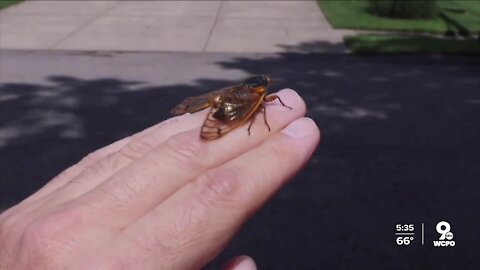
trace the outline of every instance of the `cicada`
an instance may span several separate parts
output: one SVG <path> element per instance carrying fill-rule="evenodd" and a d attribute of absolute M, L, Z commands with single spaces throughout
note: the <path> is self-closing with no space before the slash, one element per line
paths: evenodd
<path fill-rule="evenodd" d="M 292 109 L 291 107 L 285 105 L 281 99 L 276 95 L 267 95 L 267 90 L 271 83 L 271 79 L 267 76 L 263 75 L 257 75 L 247 79 L 240 84 L 224 88 L 201 95 L 189 97 L 185 99 L 171 111 L 171 115 L 180 115 L 188 112 L 193 113 L 204 109 L 210 107 L 210 110 L 202 126 L 200 137 L 205 140 L 215 140 L 225 135 L 232 130 L 250 121 L 248 128 L 248 133 L 250 136 L 250 129 L 258 113 L 263 112 L 265 124 L 270 132 L 270 127 L 267 121 L 265 102 L 270 102 L 278 99 L 282 106 Z"/>

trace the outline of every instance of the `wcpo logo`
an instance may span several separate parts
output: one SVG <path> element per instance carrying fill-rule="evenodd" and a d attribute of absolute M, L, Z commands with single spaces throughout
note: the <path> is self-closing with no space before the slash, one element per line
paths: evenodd
<path fill-rule="evenodd" d="M 455 246 L 455 242 L 453 239 L 453 234 L 451 231 L 451 227 L 449 223 L 445 221 L 442 221 L 437 223 L 436 228 L 437 231 L 440 235 L 439 240 L 433 241 L 433 245 L 436 247 L 451 247 Z"/>

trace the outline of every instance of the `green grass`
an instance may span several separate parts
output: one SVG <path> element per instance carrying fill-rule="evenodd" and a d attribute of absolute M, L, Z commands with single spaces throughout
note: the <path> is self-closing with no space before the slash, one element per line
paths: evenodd
<path fill-rule="evenodd" d="M 320 6 L 331 25 L 336 28 L 373 30 L 426 32 L 435 33 L 443 33 L 450 29 L 445 20 L 440 17 L 432 19 L 394 19 L 378 16 L 371 14 L 367 11 L 368 1 L 364 0 L 318 0 Z M 479 0 L 439 0 L 437 2 L 440 10 L 454 22 L 464 27 L 472 33 L 480 33 L 480 7 Z"/>
<path fill-rule="evenodd" d="M 24 0 L 0 0 L 0 9 L 1 9 L 5 8 L 9 6 L 17 3 L 22 1 Z"/>
<path fill-rule="evenodd" d="M 447 39 L 431 37 L 414 37 L 402 36 L 380 35 L 358 35 L 356 36 L 348 36 L 344 38 L 347 46 L 351 51 L 352 53 L 359 54 L 444 54 L 480 54 L 480 42 L 477 40 L 469 40 Z"/>

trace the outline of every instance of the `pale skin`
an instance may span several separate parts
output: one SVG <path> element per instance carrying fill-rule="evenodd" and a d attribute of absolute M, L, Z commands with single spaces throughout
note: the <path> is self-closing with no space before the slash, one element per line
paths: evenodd
<path fill-rule="evenodd" d="M 284 103 L 293 109 L 282 107 L 278 100 L 267 104 L 270 133 L 262 121 L 257 121 L 251 128 L 251 136 L 247 132 L 247 125 L 237 128 L 218 140 L 204 141 L 199 138 L 200 126 L 206 116 L 207 111 L 175 117 L 143 131 L 95 151 L 53 179 L 45 186 L 17 205 L 0 214 L 0 270 L 47 269 L 156 269 L 199 269 L 211 260 L 223 249 L 245 221 L 253 214 L 287 181 L 293 177 L 308 160 L 319 142 L 320 132 L 312 120 L 304 117 L 306 108 L 302 99 L 293 90 L 283 90 L 278 93 Z M 251 270 L 256 269 L 254 262 L 248 257 L 238 257 L 224 269 Z"/>

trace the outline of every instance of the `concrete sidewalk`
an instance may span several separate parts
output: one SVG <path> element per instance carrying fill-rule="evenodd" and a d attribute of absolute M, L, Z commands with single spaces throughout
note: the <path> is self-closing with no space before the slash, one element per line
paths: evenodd
<path fill-rule="evenodd" d="M 0 49 L 78 50 L 101 51 L 183 51 L 206 52 L 278 52 L 291 51 L 314 52 L 346 52 L 342 39 L 344 31 L 333 30 L 326 20 L 315 1 L 184 1 L 27 1 L 0 11 Z"/>

